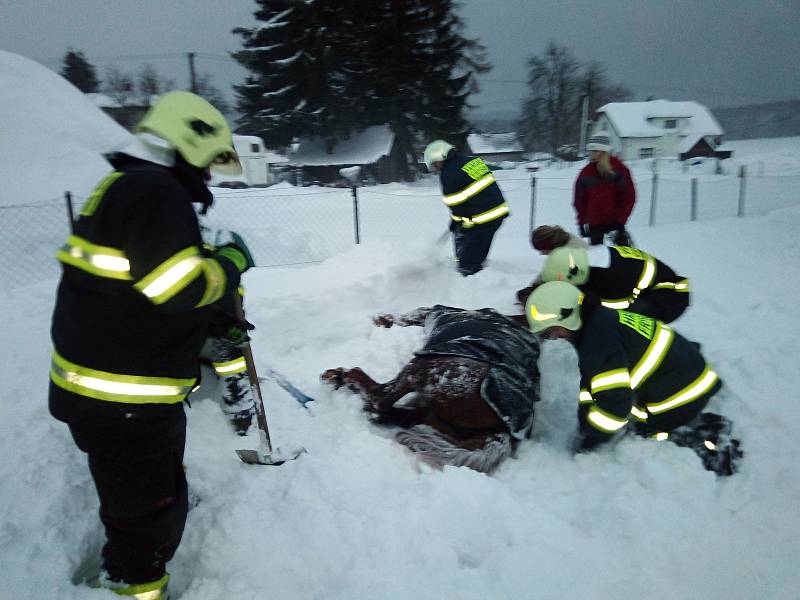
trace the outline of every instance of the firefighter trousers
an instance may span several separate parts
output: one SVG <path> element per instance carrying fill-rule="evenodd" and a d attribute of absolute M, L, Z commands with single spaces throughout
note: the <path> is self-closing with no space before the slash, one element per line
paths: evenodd
<path fill-rule="evenodd" d="M 103 568 L 111 580 L 130 584 L 151 582 L 165 575 L 165 565 L 173 556 L 181 540 L 188 510 L 187 484 L 183 465 L 186 419 L 182 405 L 168 407 L 176 409 L 144 418 L 134 414 L 132 418 L 122 419 L 103 416 L 83 418 L 68 424 L 77 446 L 88 455 L 88 463 L 100 502 L 100 517 L 104 526 L 107 540 L 102 552 Z"/>

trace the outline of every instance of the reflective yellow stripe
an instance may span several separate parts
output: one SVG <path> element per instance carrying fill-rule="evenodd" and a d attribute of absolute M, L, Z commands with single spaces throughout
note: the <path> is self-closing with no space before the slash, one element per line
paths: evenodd
<path fill-rule="evenodd" d="M 202 271 L 203 259 L 199 256 L 200 252 L 196 246 L 190 246 L 169 258 L 133 286 L 145 295 L 155 304 L 161 304 L 167 301 L 191 283 Z"/>
<path fill-rule="evenodd" d="M 186 379 L 125 375 L 97 370 L 81 366 L 66 360 L 54 350 L 52 358 L 50 377 L 55 384 L 64 389 L 80 395 L 106 401 L 135 404 L 156 403 L 179 403 L 187 396 L 195 382 L 196 378 Z"/>
<path fill-rule="evenodd" d="M 643 290 L 650 286 L 654 277 L 656 270 L 656 263 L 652 256 L 645 255 L 645 264 L 641 275 L 634 291 L 634 296 L 638 295 Z"/>
<path fill-rule="evenodd" d="M 166 574 L 159 579 L 151 582 L 137 584 L 125 585 L 121 587 L 111 587 L 110 589 L 120 596 L 129 597 L 139 600 L 164 600 L 166 596 L 165 590 L 169 580 L 170 575 Z"/>
<path fill-rule="evenodd" d="M 605 433 L 613 433 L 624 427 L 628 421 L 627 419 L 618 417 L 605 412 L 600 409 L 596 406 L 592 406 L 588 412 L 587 419 L 591 425 Z"/>
<path fill-rule="evenodd" d="M 464 227 L 470 227 L 476 224 L 482 224 L 503 216 L 509 212 L 509 208 L 507 204 L 503 203 L 489 210 L 472 217 L 463 217 L 455 215 L 451 215 L 452 220 L 461 222 Z"/>
<path fill-rule="evenodd" d="M 579 393 L 579 403 L 583 404 L 586 403 L 593 403 L 593 398 L 590 392 L 585 389 L 581 389 Z"/>
<path fill-rule="evenodd" d="M 449 195 L 443 196 L 443 202 L 448 206 L 454 206 L 463 203 L 471 197 L 477 194 L 494 182 L 495 180 L 492 173 L 489 173 L 480 179 L 472 183 L 459 192 Z"/>
<path fill-rule="evenodd" d="M 631 375 L 630 380 L 632 389 L 635 389 L 645 381 L 658 367 L 671 346 L 674 336 L 672 330 L 667 326 L 657 321 L 655 334 L 647 349 L 637 364 L 631 371 Z"/>
<path fill-rule="evenodd" d="M 663 441 L 668 440 L 669 436 L 669 432 L 658 432 L 651 437 L 658 441 Z"/>
<path fill-rule="evenodd" d="M 631 388 L 630 375 L 627 369 L 617 369 L 598 374 L 591 379 L 590 388 L 593 395 L 601 391 L 616 388 Z"/>
<path fill-rule="evenodd" d="M 224 270 L 217 260 L 211 258 L 207 258 L 202 260 L 202 270 L 206 280 L 206 288 L 203 296 L 197 305 L 199 307 L 210 304 L 218 300 L 224 295 L 227 281 L 227 277 Z"/>
<path fill-rule="evenodd" d="M 684 405 L 696 399 L 705 393 L 717 382 L 718 378 L 717 374 L 707 365 L 702 374 L 693 382 L 677 393 L 663 401 L 646 405 L 648 410 L 651 414 L 659 414 L 680 406 Z"/>
<path fill-rule="evenodd" d="M 56 254 L 56 258 L 62 262 L 80 269 L 97 276 L 121 280 L 131 280 L 130 269 L 130 264 L 123 251 L 115 248 L 96 245 L 76 235 L 70 235 L 63 246 Z"/>
<path fill-rule="evenodd" d="M 657 289 L 670 289 L 677 292 L 690 292 L 690 287 L 688 279 L 684 279 L 678 282 L 662 282 L 657 284 L 652 288 Z"/>
<path fill-rule="evenodd" d="M 631 409 L 630 414 L 637 420 L 641 422 L 646 422 L 648 418 L 648 413 L 645 411 L 634 405 Z"/>
<path fill-rule="evenodd" d="M 616 310 L 623 310 L 628 308 L 631 304 L 630 299 L 622 299 L 620 300 L 602 300 L 601 304 L 606 307 Z"/>
<path fill-rule="evenodd" d="M 115 171 L 110 174 L 99 183 L 82 208 L 80 214 L 82 216 L 90 216 L 94 214 L 107 190 L 115 181 L 123 175 L 123 172 Z"/>
<path fill-rule="evenodd" d="M 216 373 L 219 375 L 230 375 L 243 372 L 247 370 L 247 366 L 244 357 L 239 358 L 224 362 L 213 362 L 212 364 Z"/>

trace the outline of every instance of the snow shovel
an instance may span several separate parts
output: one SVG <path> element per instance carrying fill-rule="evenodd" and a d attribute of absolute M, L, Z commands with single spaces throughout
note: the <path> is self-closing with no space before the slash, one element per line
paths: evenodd
<path fill-rule="evenodd" d="M 240 459 L 247 464 L 280 465 L 287 461 L 296 459 L 301 454 L 307 450 L 301 446 L 296 446 L 288 448 L 277 448 L 273 449 L 267 423 L 259 381 L 249 341 L 245 341 L 241 348 L 247 367 L 249 381 L 256 400 L 256 414 L 260 437 L 260 442 L 258 450 L 244 449 L 237 449 L 236 452 Z M 244 319 L 241 296 L 235 292 L 234 297 L 235 315 L 242 323 Z"/>

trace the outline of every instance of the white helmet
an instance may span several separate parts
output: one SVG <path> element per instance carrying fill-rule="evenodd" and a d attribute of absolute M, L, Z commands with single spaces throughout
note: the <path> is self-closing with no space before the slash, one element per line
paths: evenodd
<path fill-rule="evenodd" d="M 453 148 L 455 147 L 442 139 L 431 141 L 425 149 L 423 157 L 424 162 L 429 171 L 432 170 L 432 164 L 440 161 L 444 161 L 448 154 Z"/>

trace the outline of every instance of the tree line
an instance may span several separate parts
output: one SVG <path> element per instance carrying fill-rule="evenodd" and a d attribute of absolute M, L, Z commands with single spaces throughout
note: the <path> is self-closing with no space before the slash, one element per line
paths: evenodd
<path fill-rule="evenodd" d="M 242 84 L 233 86 L 239 131 L 263 137 L 270 148 L 286 147 L 298 137 L 321 137 L 330 153 L 337 143 L 372 125 L 389 125 L 403 160 L 402 170 L 406 178 L 413 177 L 421 147 L 431 139 L 442 138 L 462 147 L 473 128 L 468 117 L 470 96 L 479 90 L 478 76 L 491 70 L 484 45 L 464 35 L 464 24 L 457 12 L 458 0 L 372 0 L 366 3 L 353 0 L 255 0 L 257 25 L 232 30 L 241 39 L 241 49 L 231 55 L 249 72 Z M 608 79 L 603 64 L 579 60 L 568 47 L 550 40 L 543 53 L 528 57 L 528 94 L 522 106 L 516 130 L 525 150 L 559 152 L 576 145 L 580 136 L 581 110 L 586 97 L 589 118 L 604 103 L 629 99 L 631 92 Z M 80 51 L 70 50 L 64 58 L 63 75 L 86 93 L 102 89 L 117 100 L 131 97 L 148 98 L 174 86 L 174 82 L 160 77 L 150 65 L 144 65 L 135 76 L 110 68 L 101 87 L 94 69 Z M 209 83 L 208 76 L 201 76 L 198 92 L 227 113 L 225 97 Z"/>

